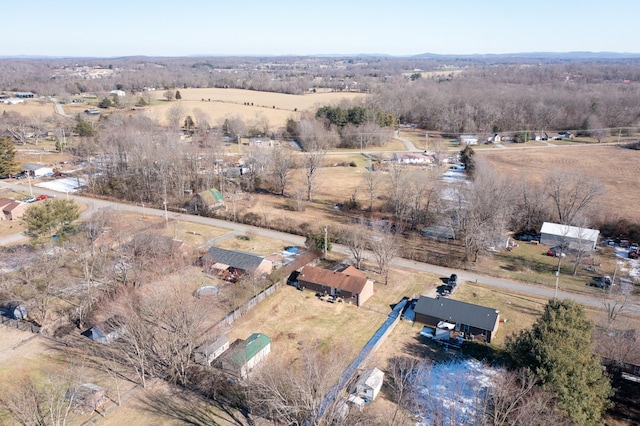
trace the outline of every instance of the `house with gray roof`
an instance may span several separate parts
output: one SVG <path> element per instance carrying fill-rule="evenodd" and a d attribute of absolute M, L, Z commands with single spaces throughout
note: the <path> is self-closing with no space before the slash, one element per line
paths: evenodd
<path fill-rule="evenodd" d="M 489 344 L 494 337 L 498 329 L 500 318 L 499 311 L 495 309 L 478 305 L 446 298 L 432 298 L 424 296 L 420 296 L 414 308 L 415 316 L 415 321 L 424 324 L 435 327 L 444 322 L 453 327 L 456 332 L 463 333 L 465 338 L 483 338 Z"/>
<path fill-rule="evenodd" d="M 264 257 L 255 254 L 232 250 L 228 250 L 215 247 L 211 247 L 201 258 L 201 264 L 208 273 L 222 274 L 225 270 L 233 276 L 250 275 L 255 277 L 262 276 L 269 274 L 273 268 L 273 263 Z"/>
<path fill-rule="evenodd" d="M 229 348 L 230 344 L 229 338 L 223 335 L 223 336 L 218 337 L 215 341 L 206 343 L 198 348 L 194 351 L 194 358 L 196 363 L 203 365 L 211 366 L 214 360 L 218 358 L 221 355 Z"/>

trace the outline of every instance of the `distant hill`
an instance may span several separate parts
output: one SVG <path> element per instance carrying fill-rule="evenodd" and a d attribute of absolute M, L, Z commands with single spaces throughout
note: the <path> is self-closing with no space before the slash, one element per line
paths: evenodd
<path fill-rule="evenodd" d="M 567 59 L 571 60 L 580 59 L 619 59 L 640 58 L 640 53 L 614 52 L 600 52 L 577 51 L 573 52 L 526 52 L 516 53 L 494 54 L 471 54 L 467 55 L 441 54 L 426 53 L 412 56 L 412 58 L 427 59 L 455 58 L 464 59 L 462 58 L 477 59 L 506 59 L 511 58 L 534 59 Z"/>

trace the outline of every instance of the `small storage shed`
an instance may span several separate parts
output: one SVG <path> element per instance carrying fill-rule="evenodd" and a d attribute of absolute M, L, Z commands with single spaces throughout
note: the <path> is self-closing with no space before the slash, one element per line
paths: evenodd
<path fill-rule="evenodd" d="M 229 338 L 223 335 L 214 341 L 203 345 L 197 348 L 194 353 L 195 362 L 199 364 L 204 365 L 211 366 L 214 360 L 224 353 L 229 347 L 230 343 Z"/>
<path fill-rule="evenodd" d="M 378 394 L 383 384 L 384 374 L 382 371 L 376 368 L 365 370 L 356 383 L 355 395 L 368 402 L 374 400 Z"/>
<path fill-rule="evenodd" d="M 236 375 L 244 379 L 247 377 L 253 368 L 263 361 L 270 352 L 271 339 L 267 336 L 261 333 L 254 333 L 245 340 L 240 342 L 229 350 L 221 359 L 221 364 L 223 369 L 228 372 Z"/>
<path fill-rule="evenodd" d="M 23 167 L 32 177 L 37 178 L 53 174 L 53 168 L 45 165 L 34 163 L 26 163 Z"/>
<path fill-rule="evenodd" d="M 101 323 L 97 324 L 82 334 L 90 339 L 103 344 L 108 344 L 124 335 L 125 329 L 123 318 L 118 315 L 116 315 Z"/>
<path fill-rule="evenodd" d="M 13 319 L 18 320 L 26 319 L 28 315 L 27 307 L 19 302 L 15 301 L 11 301 L 0 304 L 0 315 Z"/>

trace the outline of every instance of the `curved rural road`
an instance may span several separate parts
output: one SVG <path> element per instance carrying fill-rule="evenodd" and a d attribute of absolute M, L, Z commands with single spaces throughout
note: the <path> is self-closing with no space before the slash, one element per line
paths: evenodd
<path fill-rule="evenodd" d="M 398 140 L 404 144 L 406 151 L 415 152 L 422 152 L 422 150 L 418 149 L 413 143 L 413 142 L 408 139 L 400 137 L 396 133 L 393 137 L 393 139 Z"/>
<path fill-rule="evenodd" d="M 163 218 L 166 213 L 169 220 L 199 223 L 229 230 L 233 232 L 242 233 L 250 230 L 257 235 L 281 240 L 294 245 L 304 245 L 305 237 L 286 233 L 218 219 L 172 212 L 167 213 L 163 210 L 73 195 L 66 195 L 70 198 L 89 206 L 82 216 L 86 217 L 101 208 L 110 208 Z M 392 263 L 395 266 L 411 269 L 447 277 L 454 273 L 458 274 L 460 280 L 489 286 L 507 292 L 533 296 L 537 298 L 552 299 L 554 295 L 554 289 L 531 284 L 527 284 L 466 271 L 461 271 L 406 259 L 402 258 L 395 258 Z M 558 299 L 570 299 L 587 306 L 599 309 L 604 309 L 604 298 L 596 296 L 568 292 L 559 290 Z M 625 307 L 625 313 L 640 316 L 640 305 L 634 300 Z M 21 234 L 0 238 L 0 245 L 11 244 L 26 238 Z M 46 194 L 53 197 L 61 195 L 55 191 L 34 187 L 34 193 L 41 194 Z M 25 191 L 24 187 L 15 183 L 0 182 L 0 186 L 16 190 Z M 345 246 L 333 244 L 333 251 L 350 256 L 350 250 Z M 365 257 L 372 258 L 373 254 L 368 252 Z"/>

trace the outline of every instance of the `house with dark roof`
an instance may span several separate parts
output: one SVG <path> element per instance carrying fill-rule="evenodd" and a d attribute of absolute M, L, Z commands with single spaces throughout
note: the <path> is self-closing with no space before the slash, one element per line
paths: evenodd
<path fill-rule="evenodd" d="M 199 214 L 206 213 L 212 210 L 216 210 L 225 207 L 224 202 L 224 198 L 221 192 L 217 189 L 211 188 L 193 195 L 188 204 L 187 209 L 190 214 Z"/>
<path fill-rule="evenodd" d="M 207 273 L 224 274 L 228 272 L 233 276 L 250 275 L 255 277 L 267 275 L 273 270 L 273 263 L 264 257 L 255 254 L 238 251 L 224 249 L 215 247 L 212 247 L 200 258 L 201 264 Z"/>
<path fill-rule="evenodd" d="M 368 279 L 363 273 L 352 266 L 349 266 L 341 270 L 333 271 L 313 266 L 306 265 L 297 277 L 298 287 L 311 290 L 319 293 L 329 295 L 340 298 L 346 302 L 360 306 L 374 294 L 373 281 Z"/>
<path fill-rule="evenodd" d="M 261 333 L 253 333 L 246 340 L 235 342 L 233 346 L 220 357 L 220 367 L 229 373 L 245 379 L 253 369 L 265 359 L 270 352 L 271 348 L 271 339 L 267 336 Z"/>
<path fill-rule="evenodd" d="M 443 322 L 452 327 L 456 332 L 463 333 L 465 338 L 479 338 L 483 339 L 489 344 L 494 337 L 498 329 L 500 316 L 498 310 L 478 305 L 446 298 L 432 298 L 424 296 L 420 296 L 414 308 L 415 316 L 415 321 L 421 323 L 437 328 L 439 324 Z"/>

